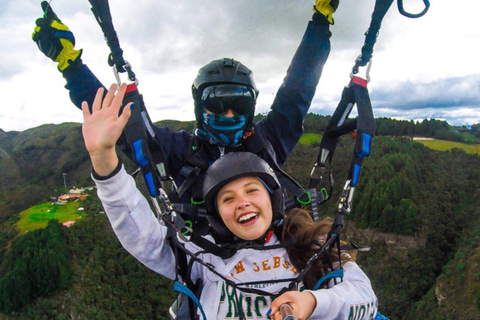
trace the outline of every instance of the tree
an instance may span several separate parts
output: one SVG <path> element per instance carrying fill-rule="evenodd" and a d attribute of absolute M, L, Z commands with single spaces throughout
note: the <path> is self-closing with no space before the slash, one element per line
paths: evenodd
<path fill-rule="evenodd" d="M 69 262 L 69 253 L 64 239 L 62 233 L 62 226 L 55 220 L 50 220 L 46 228 L 33 231 L 26 234 L 13 243 L 11 251 L 6 255 L 5 260 L 1 267 L 0 274 L 3 278 L 0 282 L 0 292 L 2 298 L 0 302 L 0 310 L 7 313 L 20 309 L 34 299 L 41 296 L 51 295 L 71 285 L 71 272 Z"/>

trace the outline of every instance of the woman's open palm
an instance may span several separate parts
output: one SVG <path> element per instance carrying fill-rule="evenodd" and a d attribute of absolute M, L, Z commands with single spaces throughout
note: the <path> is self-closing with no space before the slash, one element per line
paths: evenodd
<path fill-rule="evenodd" d="M 131 103 L 126 106 L 120 116 L 119 113 L 127 85 L 123 83 L 115 95 L 117 84 L 112 84 L 104 98 L 104 88 L 98 90 L 92 106 L 92 112 L 89 111 L 88 104 L 85 100 L 82 104 L 82 108 L 84 119 L 82 130 L 86 147 L 90 154 L 101 153 L 107 150 L 114 148 L 116 143 L 122 132 L 131 114 Z"/>

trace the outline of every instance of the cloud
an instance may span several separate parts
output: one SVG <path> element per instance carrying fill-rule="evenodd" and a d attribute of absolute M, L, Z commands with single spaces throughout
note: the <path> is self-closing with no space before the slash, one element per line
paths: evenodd
<path fill-rule="evenodd" d="M 222 57 L 234 57 L 254 71 L 257 84 L 261 92 L 257 104 L 257 112 L 267 112 L 312 15 L 313 2 L 282 0 L 271 1 L 255 0 L 230 1 L 218 0 L 192 1 L 170 1 L 142 0 L 134 5 L 130 0 L 110 0 L 110 9 L 125 57 L 131 64 L 140 81 L 140 89 L 154 121 L 165 119 L 192 120 L 193 116 L 190 87 L 198 68 L 212 60 Z M 394 3 L 386 16 L 375 47 L 372 71 L 371 91 L 377 114 L 382 112 L 414 117 L 436 115 L 448 117 L 449 121 L 462 121 L 453 110 L 465 110 L 465 121 L 480 121 L 473 110 L 478 109 L 478 75 L 480 71 L 478 43 L 480 23 L 476 16 L 480 8 L 480 1 L 458 0 L 455 5 L 462 8 L 462 18 L 450 24 L 445 17 L 451 15 L 451 6 L 446 2 L 438 1 L 432 4 L 429 13 L 421 19 L 406 19 L 399 14 Z M 44 123 L 72 121 L 79 113 L 68 100 L 68 93 L 63 87 L 65 82 L 56 69 L 55 64 L 38 51 L 31 38 L 36 19 L 41 16 L 40 1 L 34 0 L 0 1 L 0 18 L 4 26 L 0 31 L 3 46 L 0 50 L 0 85 L 8 109 L 1 108 L 0 128 L 19 130 Z M 351 68 L 360 51 L 373 9 L 374 1 L 342 0 L 334 16 L 336 25 L 332 26 L 332 51 L 326 65 L 311 108 L 312 112 L 331 114 L 336 106 L 343 86 L 348 83 Z M 83 60 L 101 81 L 107 85 L 114 81 L 111 70 L 106 64 L 108 50 L 101 31 L 91 12 L 88 1 L 54 1 L 50 3 L 62 21 L 74 32 L 78 48 L 84 48 Z M 423 1 L 409 1 L 407 10 L 417 12 L 422 9 Z M 40 102 L 42 112 L 38 113 Z"/>
<path fill-rule="evenodd" d="M 480 74 L 461 77 L 448 78 L 426 83 L 422 83 L 409 81 L 403 82 L 391 82 L 378 85 L 371 94 L 373 103 L 381 108 L 387 108 L 405 110 L 435 108 L 470 107 L 480 107 Z"/>
<path fill-rule="evenodd" d="M 378 84 L 369 90 L 375 117 L 386 117 L 402 119 L 417 119 L 434 118 L 447 121 L 452 125 L 462 125 L 480 123 L 480 74 L 450 78 L 424 83 L 409 81 L 392 81 Z M 339 101 L 339 95 L 333 94 L 315 98 L 311 111 L 326 115 L 331 115 Z"/>
<path fill-rule="evenodd" d="M 470 125 L 480 123 L 480 110 L 477 108 L 461 108 L 456 107 L 454 108 L 443 108 L 439 109 L 433 108 L 416 109 L 404 110 L 385 108 L 374 108 L 375 117 L 382 117 L 406 120 L 411 120 L 420 121 L 424 119 L 434 119 L 446 121 L 451 125 L 461 126 L 464 125 Z"/>

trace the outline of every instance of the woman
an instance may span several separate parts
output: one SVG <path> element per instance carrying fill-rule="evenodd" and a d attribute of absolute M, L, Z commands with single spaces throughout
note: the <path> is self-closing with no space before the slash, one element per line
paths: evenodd
<path fill-rule="evenodd" d="M 292 263 L 278 236 L 283 218 L 283 194 L 276 176 L 266 162 L 251 153 L 228 153 L 215 162 L 207 171 L 203 187 L 205 203 L 211 224 L 222 241 L 246 245 L 242 247 L 231 257 L 224 259 L 209 253 L 202 253 L 200 248 L 188 241 L 184 242 L 185 247 L 197 255 L 205 264 L 193 263 L 189 277 L 194 283 L 201 279 L 202 285 L 200 300 L 206 319 L 233 319 L 242 316 L 247 319 L 262 319 L 269 315 L 272 319 L 280 319 L 279 306 L 289 303 L 298 319 L 347 319 L 353 315 L 358 319 L 373 319 L 377 309 L 377 300 L 368 278 L 352 260 L 343 264 L 344 273 L 343 281 L 333 286 L 334 280 L 327 284 L 327 289 L 281 292 L 289 283 L 281 280 L 296 278 L 299 271 Z M 131 105 L 127 105 L 122 115 L 118 116 L 126 86 L 122 85 L 116 94 L 114 84 L 102 101 L 103 89 L 99 89 L 90 113 L 86 102 L 82 107 L 84 118 L 83 132 L 86 146 L 92 160 L 93 176 L 98 188 L 98 194 L 114 230 L 122 245 L 134 256 L 152 270 L 174 280 L 176 274 L 174 253 L 165 240 L 167 228 L 158 222 L 147 201 L 135 186 L 134 179 L 125 172 L 115 151 L 115 143 L 129 118 Z M 298 228 L 289 236 L 295 238 L 304 231 Z M 241 283 L 246 290 L 240 292 L 234 288 Z M 286 221 L 284 230 L 296 225 Z M 260 294 L 252 289 L 260 289 L 267 294 Z M 317 240 L 321 240 L 324 234 L 318 234 Z M 212 242 L 218 238 L 208 237 Z"/>

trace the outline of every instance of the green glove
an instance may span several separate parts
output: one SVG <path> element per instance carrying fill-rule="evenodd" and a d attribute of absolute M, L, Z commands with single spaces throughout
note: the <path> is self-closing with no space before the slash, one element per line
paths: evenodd
<path fill-rule="evenodd" d="M 82 50 L 74 50 L 75 40 L 73 33 L 69 30 L 67 26 L 63 24 L 46 1 L 41 2 L 42 9 L 45 13 L 43 17 L 36 20 L 36 26 L 32 35 L 32 39 L 37 45 L 41 52 L 54 61 L 58 63 L 58 69 L 61 71 L 65 70 L 71 63 L 80 57 Z"/>
<path fill-rule="evenodd" d="M 339 4 L 339 0 L 316 0 L 316 3 L 313 8 L 314 11 L 319 13 L 325 16 L 331 25 L 332 24 L 334 23 L 333 17 L 333 13 L 337 10 Z"/>

